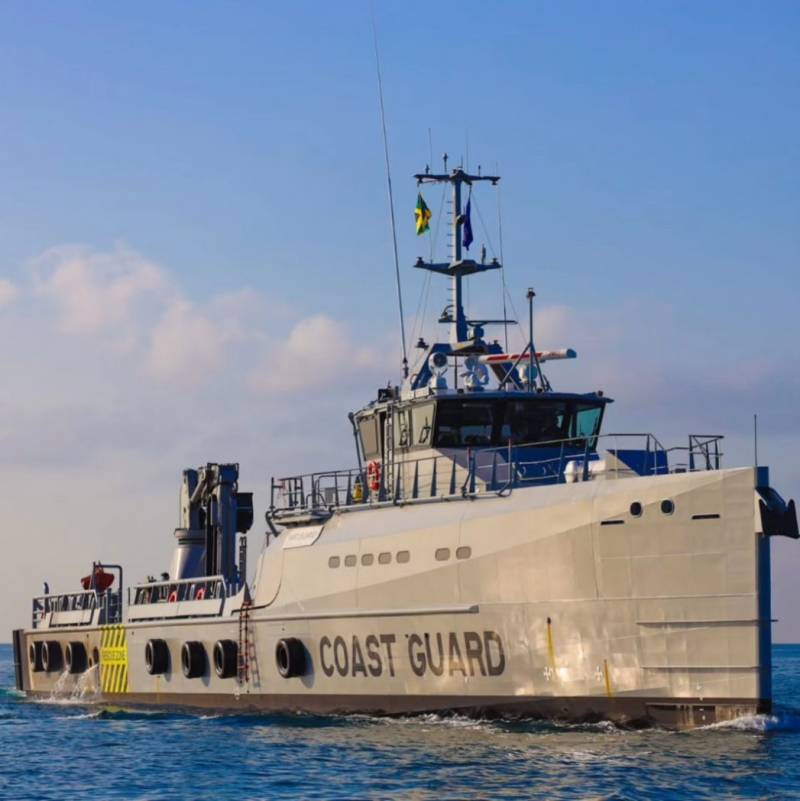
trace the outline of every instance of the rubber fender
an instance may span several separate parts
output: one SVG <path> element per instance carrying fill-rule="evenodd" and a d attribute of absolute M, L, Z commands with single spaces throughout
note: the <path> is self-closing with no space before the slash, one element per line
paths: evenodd
<path fill-rule="evenodd" d="M 166 641 L 162 639 L 151 639 L 147 641 L 145 649 L 145 664 L 148 674 L 153 675 L 159 675 L 164 674 L 168 671 L 170 662 L 170 653 Z"/>
<path fill-rule="evenodd" d="M 70 642 L 66 644 L 65 653 L 65 658 L 67 670 L 72 674 L 83 673 L 87 667 L 87 652 L 84 644 L 80 642 Z"/>
<path fill-rule="evenodd" d="M 213 651 L 214 666 L 216 674 L 219 678 L 228 678 L 236 676 L 238 672 L 238 644 L 232 640 L 220 640 L 215 643 Z"/>
<path fill-rule="evenodd" d="M 61 670 L 63 663 L 63 654 L 61 644 L 57 641 L 44 641 L 42 644 L 42 664 L 45 671 L 50 672 Z"/>
<path fill-rule="evenodd" d="M 181 660 L 183 673 L 186 678 L 196 678 L 204 675 L 206 671 L 206 653 L 203 643 L 196 641 L 188 641 L 183 644 L 181 652 Z"/>
<path fill-rule="evenodd" d="M 300 640 L 295 638 L 280 639 L 277 643 L 275 655 L 277 668 L 280 675 L 284 678 L 287 678 L 304 675 L 306 667 L 306 653 L 305 648 Z"/>
<path fill-rule="evenodd" d="M 43 645 L 42 641 L 31 641 L 29 645 L 28 654 L 29 663 L 33 672 L 42 672 L 44 668 L 42 655 Z"/>

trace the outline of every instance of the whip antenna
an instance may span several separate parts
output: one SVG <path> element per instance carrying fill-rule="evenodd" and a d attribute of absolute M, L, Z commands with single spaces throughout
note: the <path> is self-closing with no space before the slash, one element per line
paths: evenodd
<path fill-rule="evenodd" d="M 407 379 L 409 372 L 406 345 L 403 305 L 402 298 L 395 216 L 390 166 L 388 140 L 386 123 L 378 43 L 377 29 L 375 19 L 374 6 L 371 6 L 371 20 L 373 33 L 377 80 L 382 131 L 383 139 L 389 203 L 396 282 L 401 334 L 403 359 L 403 377 Z"/>

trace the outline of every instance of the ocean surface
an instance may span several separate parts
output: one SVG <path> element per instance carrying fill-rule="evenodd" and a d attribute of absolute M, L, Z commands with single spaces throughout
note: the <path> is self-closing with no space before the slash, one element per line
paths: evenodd
<path fill-rule="evenodd" d="M 198 801 L 225 799 L 463 799 L 570 798 L 605 799 L 800 799 L 800 645 L 783 645 L 774 647 L 775 713 L 688 732 L 670 732 L 656 729 L 627 731 L 609 724 L 563 725 L 531 721 L 508 723 L 434 717 L 395 719 L 295 716 L 251 716 L 149 713 L 60 702 L 30 702 L 14 691 L 12 647 L 0 645 L 0 799 L 154 799 Z"/>

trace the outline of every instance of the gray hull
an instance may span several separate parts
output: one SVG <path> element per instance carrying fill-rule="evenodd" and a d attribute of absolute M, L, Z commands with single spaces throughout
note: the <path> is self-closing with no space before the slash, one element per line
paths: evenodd
<path fill-rule="evenodd" d="M 175 603 L 166 618 L 165 604 L 130 608 L 127 622 L 117 627 L 50 624 L 18 634 L 19 682 L 32 695 L 62 695 L 86 702 L 246 711 L 400 714 L 439 713 L 512 717 L 536 716 L 569 720 L 606 719 L 629 725 L 653 723 L 677 728 L 697 726 L 771 710 L 769 538 L 760 531 L 754 468 L 556 485 L 487 498 L 336 514 L 326 524 L 286 531 L 263 552 L 248 620 L 241 623 L 241 599 L 230 599 L 210 612 Z M 85 672 L 35 670 L 31 642 L 83 643 L 90 662 Z M 213 664 L 213 648 L 219 640 L 235 641 L 246 655 L 235 676 L 219 678 Z M 305 656 L 302 675 L 283 678 L 276 663 L 276 646 L 287 639 L 299 641 Z M 201 675 L 188 679 L 181 667 L 181 650 L 185 642 L 201 643 L 207 663 Z M 163 639 L 169 651 L 169 667 L 160 675 L 149 674 L 144 659 L 147 642 Z M 634 502 L 642 505 L 641 515 L 630 513 Z"/>

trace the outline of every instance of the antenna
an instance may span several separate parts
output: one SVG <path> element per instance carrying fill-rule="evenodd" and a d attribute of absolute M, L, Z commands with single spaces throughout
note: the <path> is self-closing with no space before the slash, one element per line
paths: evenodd
<path fill-rule="evenodd" d="M 378 43 L 377 28 L 375 18 L 374 5 L 371 5 L 371 20 L 373 33 L 380 111 L 384 150 L 391 224 L 393 248 L 401 334 L 403 359 L 403 377 L 407 378 L 409 374 L 401 286 L 393 194 L 390 166 L 387 130 L 386 123 Z"/>
<path fill-rule="evenodd" d="M 758 416 L 755 412 L 753 416 L 754 432 L 754 466 L 758 468 Z"/>

